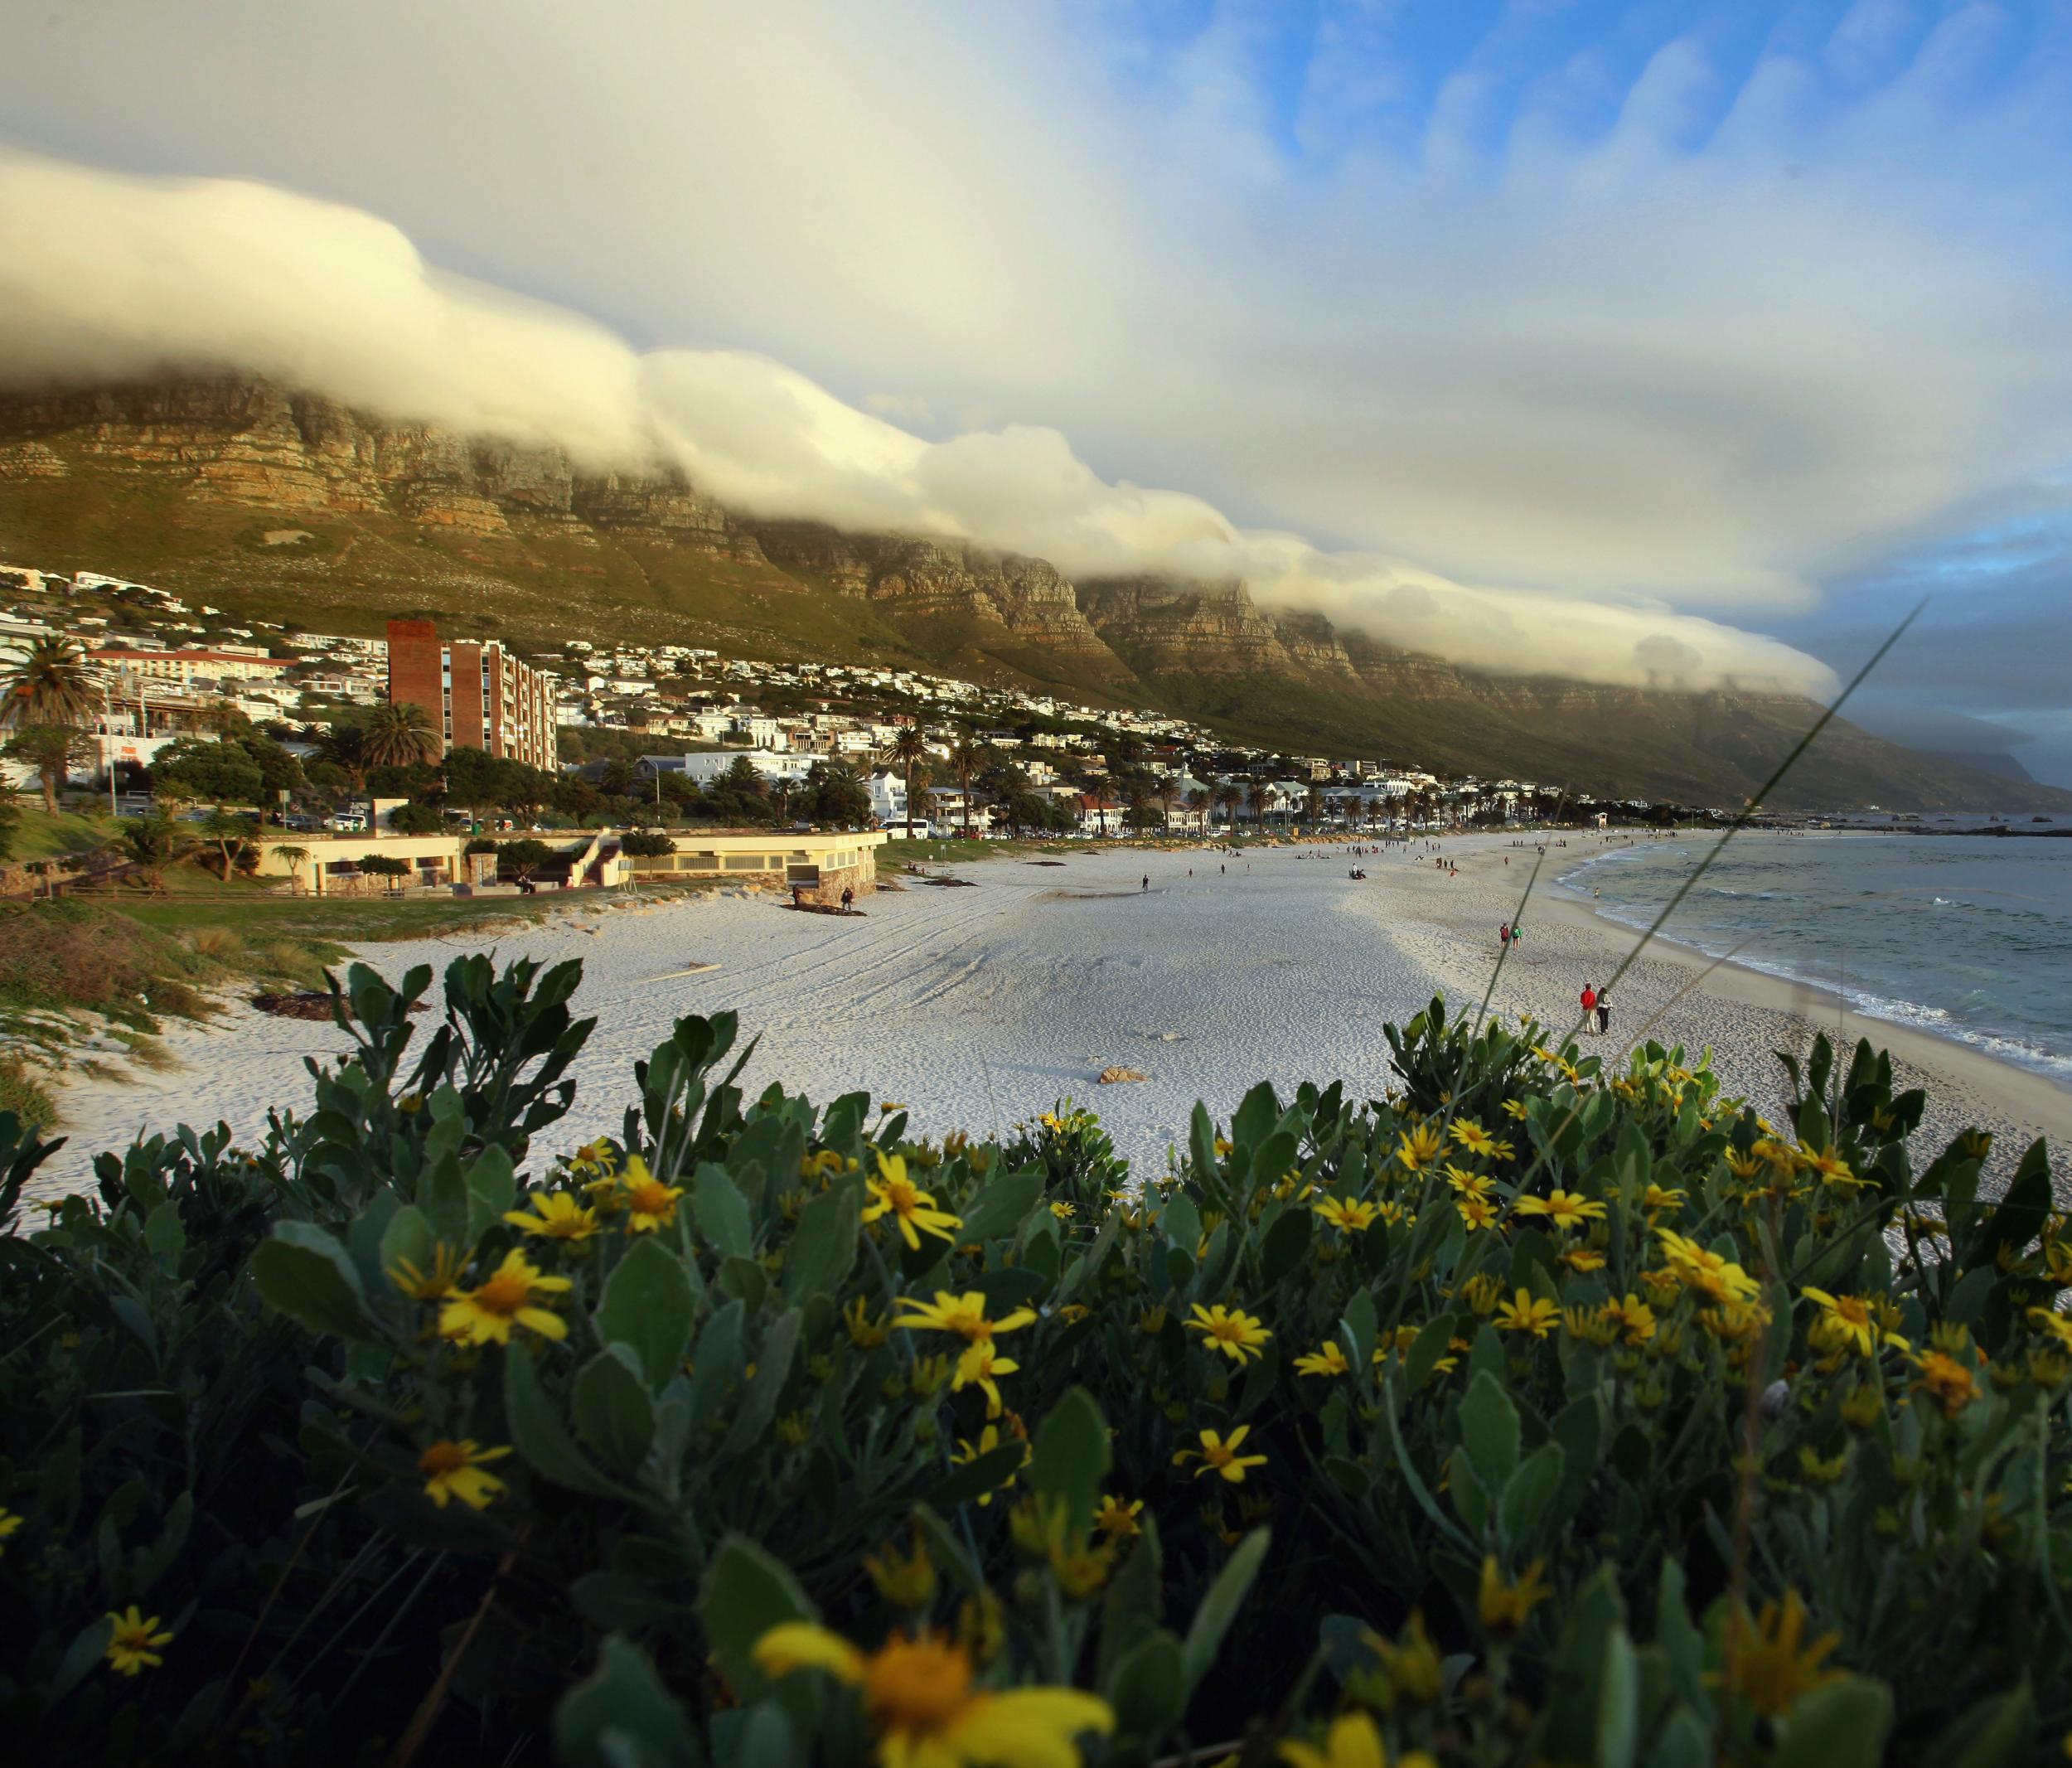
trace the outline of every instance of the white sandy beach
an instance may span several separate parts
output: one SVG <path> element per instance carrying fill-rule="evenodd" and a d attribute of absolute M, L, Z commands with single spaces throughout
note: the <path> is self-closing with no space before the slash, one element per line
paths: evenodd
<path fill-rule="evenodd" d="M 1343 1080 L 1355 1098 L 1380 1095 L 1392 1083 L 1382 1023 L 1414 1015 L 1438 988 L 1471 1006 L 1489 984 L 1498 924 L 1514 912 L 1534 855 L 1493 835 L 1448 841 L 1458 878 L 1402 854 L 1367 860 L 1368 880 L 1352 881 L 1344 848 L 1261 850 L 1226 860 L 1214 852 L 1074 854 L 1056 867 L 1002 859 L 954 869 L 971 888 L 908 887 L 870 896 L 853 918 L 791 913 L 768 895 L 730 894 L 632 907 L 571 903 L 569 913 L 502 938 L 500 956 L 584 961 L 578 1008 L 598 1023 L 575 1068 L 578 1096 L 554 1146 L 619 1129 L 632 1070 L 680 1015 L 733 1010 L 759 1044 L 745 1078 L 753 1089 L 775 1082 L 824 1102 L 851 1089 L 910 1107 L 917 1134 L 1000 1133 L 1068 1095 L 1097 1109 L 1122 1153 L 1143 1172 L 1161 1170 L 1198 1098 L 1226 1117 L 1252 1083 Z M 175 1065 L 121 1081 L 82 1080 L 61 1096 L 68 1142 L 35 1188 L 46 1194 L 86 1184 L 94 1152 L 123 1146 L 139 1131 L 225 1121 L 242 1137 L 261 1134 L 269 1108 L 307 1100 L 304 1058 L 333 1056 L 345 1041 L 327 1025 L 270 1017 L 239 1003 L 207 1025 L 172 1028 L 165 1041 Z M 1706 960 L 1659 945 L 1621 983 L 1610 1054 L 1637 1034 L 1712 1048 L 1728 1087 L 1773 1107 L 1782 1095 L 1774 1049 L 1805 1049 L 1813 1020 L 1832 1030 L 1837 1005 L 1769 976 L 1721 965 L 1692 988 Z M 1892 1048 L 1903 1083 L 1927 1086 L 1939 1133 L 1977 1123 L 2001 1135 L 1992 1166 L 2003 1175 L 2022 1144 L 2047 1131 L 2055 1151 L 2072 1147 L 2072 1093 L 1966 1049 L 1900 1027 L 1852 1019 L 1846 1025 Z M 1529 937 L 1503 967 L 1491 1005 L 1508 1017 L 1526 1008 L 1566 1029 L 1584 979 L 1601 981 L 1637 937 L 1549 886 L 1595 836 L 1551 854 L 1525 918 Z M 366 946 L 361 958 L 391 976 L 463 948 L 438 939 Z M 1142 1070 L 1147 1082 L 1098 1086 L 1094 1077 L 1110 1063 Z"/>

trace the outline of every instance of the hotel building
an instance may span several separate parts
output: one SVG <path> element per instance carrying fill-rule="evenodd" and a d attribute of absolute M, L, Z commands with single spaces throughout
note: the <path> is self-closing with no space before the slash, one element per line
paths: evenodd
<path fill-rule="evenodd" d="M 445 751 L 462 745 L 550 771 L 558 766 L 554 678 L 511 657 L 499 642 L 442 642 L 432 621 L 392 619 L 387 622 L 390 701 L 419 705 L 438 721 Z"/>

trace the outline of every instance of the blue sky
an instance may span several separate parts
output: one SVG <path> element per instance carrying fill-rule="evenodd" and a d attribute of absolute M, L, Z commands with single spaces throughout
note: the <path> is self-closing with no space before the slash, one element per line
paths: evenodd
<path fill-rule="evenodd" d="M 1767 634 L 1846 674 L 1921 592 L 1932 609 L 1861 704 L 1878 729 L 1941 743 L 2010 744 L 2038 775 L 2072 784 L 2072 9 L 2053 4 L 1623 5 L 1527 0 L 974 6 L 617 0 L 583 10 L 533 0 L 280 7 L 222 0 L 202 12 L 85 0 L 16 35 L 0 76 L 1 138 L 19 151 L 123 173 L 252 180 L 344 210 L 282 211 L 203 305 L 245 344 L 265 328 L 239 307 L 293 255 L 336 268 L 349 239 L 409 279 L 455 271 L 602 324 L 645 356 L 610 371 L 661 397 L 714 474 L 801 509 L 940 519 L 1000 541 L 1174 565 L 1174 515 L 1226 524 L 1261 592 L 1462 658 L 1541 656 L 1621 680 L 1652 658 L 1737 680 Z M 368 358 L 424 317 L 380 306 L 370 282 L 283 358 L 382 380 Z M 600 358 L 589 348 L 538 352 L 491 405 L 590 411 L 596 400 L 556 377 Z M 138 272 L 148 312 L 108 316 L 110 335 L 150 335 L 178 282 L 162 251 Z"/>

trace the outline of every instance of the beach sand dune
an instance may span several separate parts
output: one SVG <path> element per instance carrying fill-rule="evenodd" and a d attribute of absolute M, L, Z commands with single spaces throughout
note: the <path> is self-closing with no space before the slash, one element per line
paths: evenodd
<path fill-rule="evenodd" d="M 975 865 L 974 889 L 879 894 L 866 918 L 786 915 L 771 899 L 738 895 L 570 914 L 498 941 L 499 957 L 583 961 L 577 1009 L 598 1022 L 574 1071 L 579 1092 L 554 1146 L 619 1131 L 632 1071 L 682 1015 L 733 1010 L 758 1046 L 744 1078 L 753 1090 L 776 1083 L 823 1102 L 852 1089 L 909 1107 L 918 1133 L 1005 1134 L 1068 1094 L 1093 1107 L 1140 1175 L 1161 1171 L 1198 1099 L 1226 1118 L 1252 1083 L 1343 1081 L 1352 1098 L 1378 1097 L 1392 1085 L 1383 1022 L 1410 1018 L 1440 989 L 1471 1010 L 1490 983 L 1497 924 L 1514 913 L 1532 860 L 1499 837 L 1448 842 L 1459 876 L 1402 855 L 1368 859 L 1365 882 L 1295 850 L 1255 851 L 1223 875 L 1204 854 L 1126 852 L 1072 858 L 1062 880 L 1005 865 Z M 269 1108 L 307 1102 L 307 1058 L 336 1056 L 345 1041 L 330 1026 L 274 1019 L 239 1003 L 210 1025 L 170 1032 L 171 1069 L 75 1085 L 61 1099 L 70 1141 L 37 1185 L 43 1193 L 88 1183 L 93 1153 L 124 1146 L 136 1132 L 224 1121 L 243 1137 L 261 1134 Z M 1653 1035 L 1695 1049 L 1709 1042 L 1728 1084 L 1774 1112 L 1783 1095 L 1774 1049 L 1805 1049 L 1816 1020 L 1834 1029 L 1832 1008 L 1772 978 L 1724 966 L 1679 997 L 1704 961 L 1660 947 L 1621 984 L 1610 1055 L 1659 1010 Z M 2072 1095 L 1959 1048 L 1870 1021 L 1847 1024 L 1894 1046 L 1905 1083 L 1929 1087 L 1939 1134 L 1976 1121 L 2003 1134 L 1994 1167 L 2011 1162 L 2013 1141 L 2047 1128 L 2055 1141 L 2072 1129 Z M 1552 854 L 1525 916 L 1527 939 L 1499 971 L 1490 1007 L 1511 1020 L 1523 1008 L 1566 1030 L 1583 980 L 1602 981 L 1636 937 L 1554 894 L 1550 877 L 1582 855 L 1576 848 Z M 453 941 L 370 945 L 361 956 L 386 976 L 451 958 Z M 1147 1082 L 1103 1089 L 1095 1078 L 1111 1064 L 1143 1070 Z"/>

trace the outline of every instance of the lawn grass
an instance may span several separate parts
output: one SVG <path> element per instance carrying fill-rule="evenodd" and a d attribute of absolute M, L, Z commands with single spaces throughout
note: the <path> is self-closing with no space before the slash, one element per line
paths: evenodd
<path fill-rule="evenodd" d="M 102 846 L 116 837 L 118 821 L 103 809 L 63 811 L 53 817 L 37 804 L 22 802 L 20 807 L 20 820 L 12 845 L 15 860 L 45 860 Z"/>
<path fill-rule="evenodd" d="M 448 936 L 499 921 L 543 919 L 555 906 L 566 906 L 575 899 L 567 894 L 479 899 L 433 898 L 293 898 L 259 886 L 230 884 L 176 867 L 167 873 L 169 885 L 177 878 L 182 887 L 162 895 L 123 893 L 94 899 L 150 928 L 191 936 L 205 928 L 230 927 L 249 942 L 296 942 L 307 946 L 325 963 L 337 962 L 349 947 L 366 942 Z"/>

